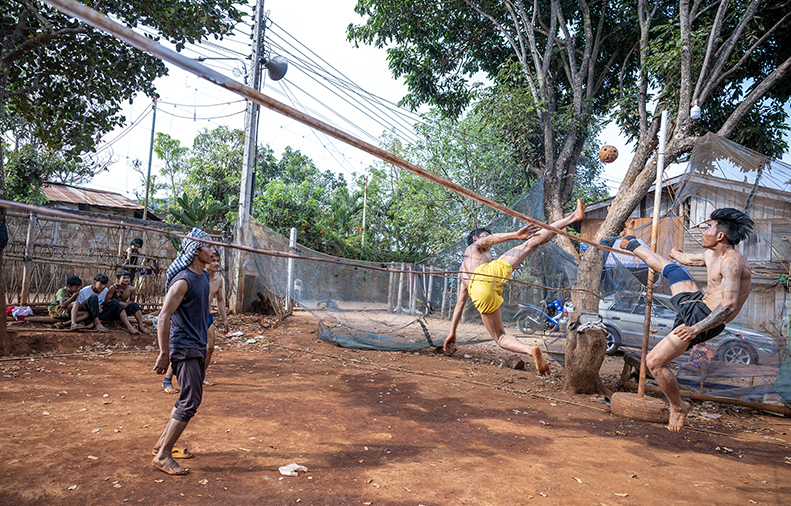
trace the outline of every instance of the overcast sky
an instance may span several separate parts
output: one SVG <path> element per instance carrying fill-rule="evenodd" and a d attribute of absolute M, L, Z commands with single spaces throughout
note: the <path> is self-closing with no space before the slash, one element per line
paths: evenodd
<path fill-rule="evenodd" d="M 387 66 L 385 51 L 367 46 L 356 48 L 346 40 L 346 26 L 363 20 L 353 11 L 356 0 L 266 0 L 265 8 L 275 25 L 265 38 L 281 45 L 284 37 L 294 46 L 303 44 L 319 56 L 309 55 L 314 60 L 321 58 L 363 89 L 391 102 L 397 102 L 407 93 L 403 81 L 394 79 Z M 196 134 L 203 129 L 213 129 L 220 125 L 243 129 L 245 104 L 240 97 L 168 64 L 170 75 L 155 82 L 161 96 L 156 119 L 155 132 L 165 133 L 180 140 L 183 145 L 190 147 Z M 355 109 L 320 84 L 324 78 L 313 79 L 292 65 L 282 81 L 265 80 L 263 93 L 330 123 L 370 143 L 384 131 L 382 124 Z M 320 169 L 343 173 L 348 181 L 352 172 L 362 173 L 375 159 L 365 153 L 303 126 L 297 122 L 262 107 L 258 140 L 259 144 L 268 144 L 278 157 L 287 145 L 310 157 Z M 134 189 L 141 187 L 141 176 L 131 169 L 131 161 L 138 158 L 145 168 L 148 164 L 152 122 L 151 113 L 139 120 L 150 105 L 149 99 L 142 95 L 124 109 L 128 125 L 106 135 L 100 153 L 104 157 L 112 156 L 114 161 L 109 171 L 98 175 L 88 186 L 118 192 L 134 198 Z M 618 160 L 606 166 L 605 179 L 614 195 L 631 158 L 631 149 L 619 135 L 617 127 L 611 124 L 600 136 L 601 144 L 613 144 L 619 151 Z M 250 53 L 249 37 L 242 34 L 231 39 L 210 42 L 233 52 L 224 51 L 211 44 L 182 51 L 188 57 L 204 56 L 225 58 L 242 57 Z M 205 64 L 241 81 L 245 65 L 249 69 L 251 61 L 227 60 L 206 60 Z M 154 155 L 151 172 L 156 174 L 163 163 Z M 253 28 L 241 24 L 239 29 L 249 34 Z M 279 53 L 273 48 L 272 55 Z"/>

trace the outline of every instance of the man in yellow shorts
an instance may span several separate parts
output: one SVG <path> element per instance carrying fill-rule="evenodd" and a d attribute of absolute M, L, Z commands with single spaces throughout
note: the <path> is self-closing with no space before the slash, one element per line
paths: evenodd
<path fill-rule="evenodd" d="M 465 258 L 460 270 L 461 284 L 452 320 L 451 330 L 444 343 L 444 351 L 449 354 L 455 346 L 456 334 L 468 295 L 481 315 L 485 327 L 497 344 L 504 349 L 514 352 L 533 355 L 538 374 L 545 375 L 550 371 L 538 347 L 530 347 L 520 342 L 513 336 L 505 333 L 500 307 L 503 302 L 502 293 L 504 284 L 510 277 L 512 271 L 520 265 L 526 257 L 541 245 L 550 241 L 555 236 L 553 232 L 529 224 L 516 232 L 492 234 L 488 229 L 475 229 L 467 237 L 468 246 L 465 252 Z M 553 227 L 561 229 L 584 219 L 585 204 L 578 198 L 576 210 L 569 216 L 553 223 Z M 509 250 L 496 260 L 492 260 L 491 247 L 509 240 L 522 240 L 522 244 Z"/>

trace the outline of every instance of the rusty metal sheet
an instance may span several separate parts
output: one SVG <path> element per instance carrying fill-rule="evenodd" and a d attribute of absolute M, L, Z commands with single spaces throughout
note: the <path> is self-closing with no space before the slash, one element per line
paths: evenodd
<path fill-rule="evenodd" d="M 52 183 L 47 183 L 41 187 L 43 191 L 50 202 L 63 202 L 75 204 L 82 204 L 109 208 L 130 209 L 134 210 L 143 209 L 142 205 L 120 194 L 108 191 L 77 187 L 68 185 Z"/>

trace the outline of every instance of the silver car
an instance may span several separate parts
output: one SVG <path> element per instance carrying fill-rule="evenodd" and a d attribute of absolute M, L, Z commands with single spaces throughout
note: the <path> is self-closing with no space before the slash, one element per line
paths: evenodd
<path fill-rule="evenodd" d="M 707 342 L 714 355 L 714 359 L 732 363 L 764 365 L 779 365 L 782 357 L 783 339 L 754 331 L 727 326 L 723 332 Z M 643 296 L 630 296 L 611 299 L 601 299 L 599 306 L 599 314 L 607 330 L 608 345 L 606 355 L 614 355 L 619 347 L 641 350 L 642 344 L 643 326 L 645 311 L 645 302 Z M 649 349 L 653 347 L 672 330 L 676 314 L 670 303 L 670 297 L 663 295 L 655 295 L 650 329 L 657 331 L 649 334 Z"/>

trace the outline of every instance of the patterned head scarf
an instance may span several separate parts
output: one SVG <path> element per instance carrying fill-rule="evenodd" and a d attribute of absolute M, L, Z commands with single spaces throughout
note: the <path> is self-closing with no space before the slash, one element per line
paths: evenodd
<path fill-rule="evenodd" d="M 203 231 L 197 228 L 193 228 L 191 232 L 182 240 L 182 249 L 178 256 L 173 262 L 167 270 L 167 282 L 166 286 L 169 288 L 172 280 L 177 274 L 188 267 L 192 262 L 197 249 L 206 244 L 191 238 L 210 240 L 210 237 Z"/>

